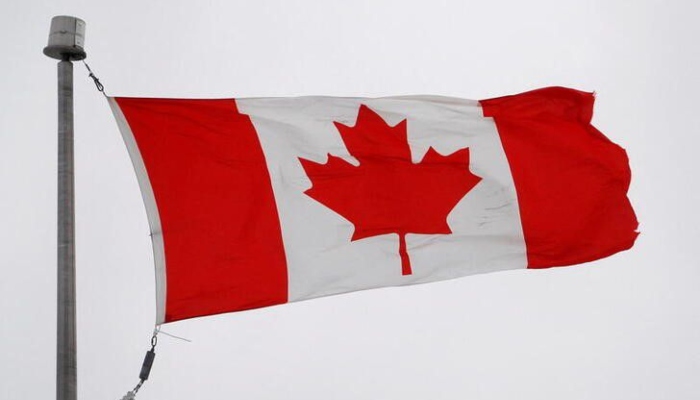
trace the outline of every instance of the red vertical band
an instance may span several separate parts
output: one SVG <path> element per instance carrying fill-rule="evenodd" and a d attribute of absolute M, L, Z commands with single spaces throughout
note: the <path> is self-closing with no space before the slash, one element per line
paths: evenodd
<path fill-rule="evenodd" d="M 590 124 L 594 100 L 594 94 L 559 87 L 550 87 L 521 94 L 480 101 L 485 116 L 494 118 L 512 173 L 517 193 L 527 251 L 529 268 L 542 268 L 575 264 L 594 260 L 630 248 L 636 239 L 638 222 L 627 196 L 631 176 L 625 151 L 608 139 Z"/>
<path fill-rule="evenodd" d="M 264 156 L 258 137 L 248 116 L 239 113 L 234 100 L 189 100 L 117 98 L 118 103 L 131 129 L 142 157 L 155 198 L 162 227 L 167 275 L 167 293 L 165 305 L 165 323 L 200 316 L 274 305 L 287 302 L 288 291 L 286 262 L 277 210 Z"/>

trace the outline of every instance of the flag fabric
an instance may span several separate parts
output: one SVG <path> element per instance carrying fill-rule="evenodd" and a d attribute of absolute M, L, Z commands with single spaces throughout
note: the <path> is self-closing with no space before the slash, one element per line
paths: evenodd
<path fill-rule="evenodd" d="M 632 247 L 638 223 L 627 196 L 631 176 L 625 151 L 591 125 L 594 94 L 566 88 L 551 87 L 515 95 L 479 101 L 433 96 L 413 96 L 374 98 L 306 97 L 291 98 L 177 99 L 110 97 L 109 101 L 132 159 L 148 214 L 156 265 L 157 323 L 262 307 L 369 288 L 417 284 L 500 270 L 565 266 L 595 260 Z"/>

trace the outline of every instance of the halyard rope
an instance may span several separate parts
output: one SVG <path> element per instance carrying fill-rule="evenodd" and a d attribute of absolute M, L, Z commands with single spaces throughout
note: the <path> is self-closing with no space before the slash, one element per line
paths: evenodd
<path fill-rule="evenodd" d="M 93 72 L 87 63 L 83 60 L 83 63 L 87 69 L 89 73 L 89 77 L 93 80 L 98 91 L 100 91 L 104 96 L 104 86 Z"/>
<path fill-rule="evenodd" d="M 148 380 L 155 356 L 155 348 L 157 344 L 157 336 L 160 331 L 160 326 L 157 326 L 154 330 L 153 334 L 151 338 L 151 349 L 147 352 L 143 362 L 139 376 L 139 381 L 137 385 L 133 389 L 123 396 L 121 400 L 134 400 L 138 392 L 146 380 Z"/>

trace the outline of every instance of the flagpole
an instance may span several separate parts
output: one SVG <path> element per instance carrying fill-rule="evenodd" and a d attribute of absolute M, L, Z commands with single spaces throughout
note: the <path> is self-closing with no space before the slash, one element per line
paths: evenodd
<path fill-rule="evenodd" d="M 59 60 L 58 65 L 58 115 L 57 230 L 57 325 L 56 396 L 57 400 L 77 400 L 76 313 L 75 262 L 75 221 L 74 198 L 74 137 L 73 114 L 73 66 L 72 61 L 85 59 L 86 54 L 83 48 L 85 26 L 85 22 L 77 18 L 68 16 L 57 16 L 52 18 L 48 45 L 43 51 L 46 56 Z"/>

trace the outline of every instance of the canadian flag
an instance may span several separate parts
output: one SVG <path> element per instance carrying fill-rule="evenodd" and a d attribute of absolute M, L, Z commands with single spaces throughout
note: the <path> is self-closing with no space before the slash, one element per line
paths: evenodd
<path fill-rule="evenodd" d="M 637 220 L 627 197 L 630 175 L 626 153 L 591 125 L 594 94 L 561 87 L 551 87 L 511 96 L 479 101 L 433 96 L 369 98 L 316 97 L 223 99 L 108 98 L 130 154 L 146 206 L 153 240 L 157 291 L 157 324 L 201 316 L 249 309 L 364 289 L 422 283 L 500 270 L 562 266 L 592 261 L 632 247 L 637 235 Z"/>

